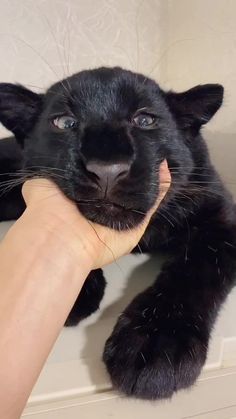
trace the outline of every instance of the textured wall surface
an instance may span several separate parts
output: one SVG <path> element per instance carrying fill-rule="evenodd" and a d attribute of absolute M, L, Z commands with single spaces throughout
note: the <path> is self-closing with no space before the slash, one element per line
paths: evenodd
<path fill-rule="evenodd" d="M 190 87 L 195 84 L 201 83 L 216 82 L 222 83 L 225 87 L 225 100 L 223 108 L 215 120 L 210 126 L 210 129 L 228 133 L 236 132 L 236 120 L 235 116 L 236 100 L 236 0 L 168 0 L 168 33 L 166 42 L 169 46 L 166 59 L 168 60 L 168 67 L 165 81 L 165 85 L 180 90 Z"/>
<path fill-rule="evenodd" d="M 86 68 L 92 68 L 98 66 L 108 66 L 119 65 L 135 71 L 140 71 L 160 79 L 165 65 L 165 47 L 167 2 L 156 0 L 118 0 L 20 0 L 0 0 L 0 54 L 1 58 L 0 75 L 0 81 L 19 82 L 40 91 L 55 81 L 68 75 Z"/>
<path fill-rule="evenodd" d="M 162 52 L 166 21 L 162 18 L 165 13 L 167 3 L 156 0 L 141 1 L 137 0 L 126 1 L 104 0 L 71 0 L 67 1 L 59 0 L 24 0 L 20 2 L 16 0 L 0 0 L 0 51 L 3 58 L 0 70 L 0 78 L 9 81 L 18 80 L 24 83 L 46 86 L 54 80 L 67 74 L 89 67 L 108 65 L 118 65 L 145 72 L 145 73 L 154 72 L 158 74 L 158 63 Z"/>
<path fill-rule="evenodd" d="M 181 91 L 197 84 L 213 82 L 224 84 L 225 89 L 225 97 L 223 106 L 214 119 L 204 129 L 213 160 L 223 176 L 227 185 L 236 196 L 236 118 L 235 114 L 236 102 L 236 0 L 169 0 L 167 14 L 168 18 L 167 23 L 168 28 L 165 41 L 167 46 L 165 76 L 163 80 L 164 86 Z"/>

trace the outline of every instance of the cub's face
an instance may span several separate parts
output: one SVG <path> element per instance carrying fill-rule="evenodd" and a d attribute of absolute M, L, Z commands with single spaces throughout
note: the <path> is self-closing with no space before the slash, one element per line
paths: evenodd
<path fill-rule="evenodd" d="M 38 95 L 20 86 L 5 84 L 0 84 L 0 121 L 13 132 L 24 148 L 25 167 L 34 173 L 40 172 L 55 181 L 66 195 L 76 203 L 83 214 L 89 219 L 116 229 L 124 229 L 131 228 L 139 223 L 154 203 L 159 190 L 159 168 L 162 161 L 166 158 L 171 168 L 178 169 L 179 181 L 185 182 L 194 164 L 191 148 L 191 140 L 197 136 L 201 125 L 209 120 L 219 107 L 222 101 L 223 89 L 218 85 L 200 86 L 181 94 L 164 93 L 155 82 L 141 75 L 120 69 L 101 68 L 94 70 L 84 71 L 52 86 L 45 95 Z"/>

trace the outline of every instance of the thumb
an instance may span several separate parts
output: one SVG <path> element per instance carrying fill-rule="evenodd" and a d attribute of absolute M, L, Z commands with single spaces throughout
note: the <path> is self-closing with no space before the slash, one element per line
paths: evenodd
<path fill-rule="evenodd" d="M 27 206 L 34 204 L 36 204 L 45 199 L 53 197 L 53 201 L 54 200 L 60 199 L 63 195 L 64 199 L 67 199 L 63 194 L 55 183 L 45 178 L 32 178 L 34 179 L 27 180 L 24 184 L 22 188 L 22 194 Z"/>

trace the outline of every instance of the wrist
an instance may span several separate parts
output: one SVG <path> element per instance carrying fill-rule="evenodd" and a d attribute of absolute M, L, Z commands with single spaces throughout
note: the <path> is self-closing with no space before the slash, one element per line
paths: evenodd
<path fill-rule="evenodd" d="M 72 270 L 79 273 L 78 277 L 81 277 L 81 273 L 88 274 L 93 268 L 96 251 L 95 246 L 84 237 L 80 233 L 78 226 L 74 226 L 68 222 L 62 217 L 49 209 L 41 211 L 33 209 L 29 207 L 25 211 L 21 217 L 8 232 L 7 236 L 11 236 L 17 248 L 26 254 L 28 258 L 39 255 L 49 259 L 51 264 L 56 266 L 54 268 L 60 270 L 60 265 L 66 264 L 71 266 Z"/>

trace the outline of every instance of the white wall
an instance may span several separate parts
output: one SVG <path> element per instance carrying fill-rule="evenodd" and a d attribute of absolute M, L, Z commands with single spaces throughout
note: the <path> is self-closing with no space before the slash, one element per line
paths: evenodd
<path fill-rule="evenodd" d="M 156 0 L 128 0 L 71 0 L 67 1 L 59 0 L 0 0 L 0 53 L 2 57 L 0 71 L 0 80 L 17 81 L 28 84 L 35 84 L 42 88 L 65 74 L 76 72 L 85 68 L 106 65 L 118 65 L 148 73 L 155 68 L 155 74 L 159 75 L 159 68 L 154 66 L 158 63 L 163 47 L 163 40 L 165 36 L 163 15 L 167 9 L 167 3 Z"/>
<path fill-rule="evenodd" d="M 197 84 L 213 82 L 223 84 L 225 88 L 225 97 L 223 106 L 217 114 L 204 130 L 213 161 L 223 177 L 229 189 L 236 195 L 236 118 L 235 113 L 236 103 L 236 0 L 168 0 L 166 31 L 166 61 L 165 76 L 162 80 L 165 87 L 182 91 Z"/>
<path fill-rule="evenodd" d="M 215 82 L 222 83 L 225 87 L 225 102 L 222 110 L 218 114 L 214 122 L 208 128 L 212 130 L 216 130 L 227 133 L 231 133 L 236 131 L 236 120 L 235 116 L 236 102 L 236 0 L 168 0 L 168 33 L 166 42 L 168 46 L 167 59 L 168 65 L 166 74 L 165 85 L 180 90 L 191 87 L 195 84 L 202 83 Z"/>
<path fill-rule="evenodd" d="M 117 1 L 113 0 L 20 0 L 0 0 L 0 54 L 1 58 L 0 73 L 0 81 L 13 82 L 19 82 L 39 91 L 66 75 L 88 68 L 99 66 L 110 66 L 117 65 L 159 77 L 165 65 L 165 59 L 159 60 L 165 48 L 166 22 L 165 15 L 167 8 L 167 2 L 156 0 L 121 0 Z"/>

